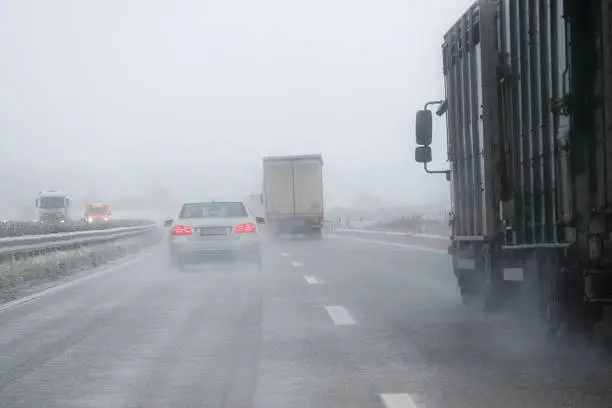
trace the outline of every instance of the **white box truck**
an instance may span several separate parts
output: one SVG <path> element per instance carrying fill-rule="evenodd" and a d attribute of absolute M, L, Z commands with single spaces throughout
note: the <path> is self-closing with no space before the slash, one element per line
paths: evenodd
<path fill-rule="evenodd" d="M 309 155 L 268 157 L 263 158 L 264 204 L 265 211 L 266 229 L 276 236 L 287 234 L 303 234 L 315 239 L 321 239 L 324 216 L 323 187 L 322 167 L 323 162 L 320 154 Z"/>

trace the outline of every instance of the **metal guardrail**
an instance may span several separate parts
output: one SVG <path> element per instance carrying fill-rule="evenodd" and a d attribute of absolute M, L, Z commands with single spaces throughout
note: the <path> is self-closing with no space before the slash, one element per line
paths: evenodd
<path fill-rule="evenodd" d="M 141 226 L 151 224 L 152 221 L 144 219 L 112 219 L 106 222 L 89 224 L 82 221 L 70 221 L 66 223 L 56 224 L 43 224 L 31 221 L 16 221 L 4 220 L 0 221 L 0 238 L 24 236 L 33 236 L 84 231 L 105 230 L 126 227 Z"/>
<path fill-rule="evenodd" d="M 119 239 L 142 234 L 153 231 L 157 226 L 152 224 L 139 226 L 114 228 L 110 229 L 83 231 L 40 235 L 0 238 L 0 256 L 12 256 L 18 258 L 20 254 L 40 253 L 44 253 L 66 248 L 75 247 Z"/>
<path fill-rule="evenodd" d="M 336 231 L 337 227 L 337 225 L 328 221 L 329 222 L 324 222 L 323 227 L 323 231 L 328 233 L 332 233 Z"/>

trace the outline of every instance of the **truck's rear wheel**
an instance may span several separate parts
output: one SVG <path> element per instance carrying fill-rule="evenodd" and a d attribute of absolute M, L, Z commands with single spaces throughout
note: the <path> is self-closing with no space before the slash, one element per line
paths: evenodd
<path fill-rule="evenodd" d="M 461 301 L 463 306 L 471 308 L 481 303 L 482 303 L 482 296 L 465 292 L 462 289 L 461 297 Z"/>
<path fill-rule="evenodd" d="M 582 274 L 578 270 L 562 267 L 566 262 L 564 258 L 556 254 L 550 254 L 539 262 L 540 273 L 539 277 L 540 291 L 540 304 L 542 313 L 547 325 L 547 339 L 555 345 L 575 347 L 579 345 L 589 345 L 595 340 L 595 324 L 601 319 L 602 309 L 601 304 L 589 304 L 584 302 L 583 293 Z"/>
<path fill-rule="evenodd" d="M 310 232 L 310 237 L 315 240 L 322 240 L 323 236 L 322 235 L 322 230 L 320 229 L 315 229 Z"/>
<path fill-rule="evenodd" d="M 475 270 L 455 269 L 455 274 L 457 278 L 457 282 L 460 289 L 461 298 L 463 306 L 472 306 L 482 302 L 483 298 L 481 277 Z"/>

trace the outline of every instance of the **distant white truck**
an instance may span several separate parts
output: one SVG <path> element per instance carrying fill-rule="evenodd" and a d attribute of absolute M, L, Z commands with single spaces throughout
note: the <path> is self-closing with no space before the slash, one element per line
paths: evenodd
<path fill-rule="evenodd" d="M 276 236 L 287 234 L 303 234 L 315 239 L 321 239 L 324 220 L 323 181 L 322 173 L 323 161 L 320 154 L 312 155 L 265 157 L 263 163 L 264 202 L 266 229 Z"/>
<path fill-rule="evenodd" d="M 36 201 L 36 205 L 38 212 L 38 222 L 48 224 L 65 223 L 70 221 L 69 212 L 69 208 L 71 200 L 69 196 L 65 192 L 54 190 L 49 190 L 45 191 L 41 191 Z"/>

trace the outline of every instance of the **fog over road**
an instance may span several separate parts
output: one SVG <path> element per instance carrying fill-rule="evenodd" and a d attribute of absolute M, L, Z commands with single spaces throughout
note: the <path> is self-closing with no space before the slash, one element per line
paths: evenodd
<path fill-rule="evenodd" d="M 612 406 L 612 402 L 605 392 L 611 387 L 610 358 L 593 352 L 551 349 L 544 344 L 538 330 L 525 330 L 528 324 L 507 316 L 485 316 L 461 307 L 448 256 L 436 251 L 420 251 L 412 241 L 403 247 L 401 237 L 334 234 L 319 242 L 285 241 L 266 244 L 263 270 L 244 264 L 215 263 L 195 266 L 181 273 L 170 268 L 163 245 L 136 258 L 19 302 L 0 306 L 0 407 L 146 407 L 369 408 L 376 407 L 479 408 L 502 407 L 537 408 L 571 406 L 590 408 Z"/>

